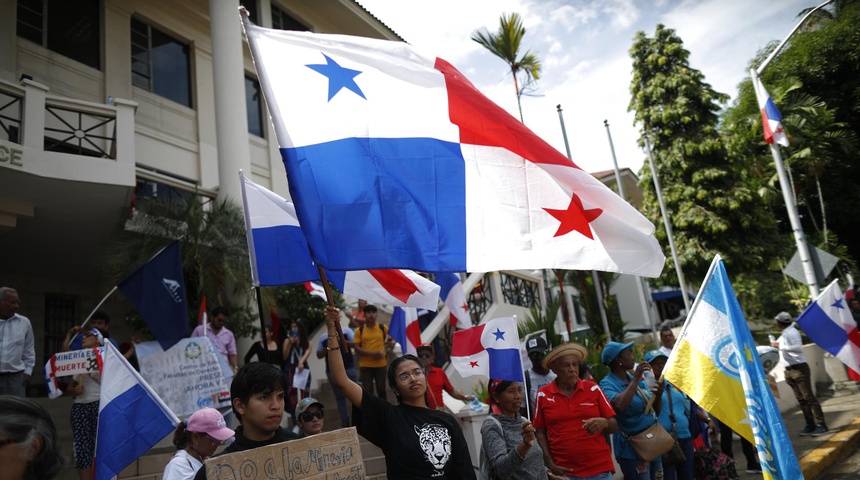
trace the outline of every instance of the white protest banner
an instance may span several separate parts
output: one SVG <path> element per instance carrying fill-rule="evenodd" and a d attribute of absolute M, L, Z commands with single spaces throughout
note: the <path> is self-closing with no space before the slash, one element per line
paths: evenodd
<path fill-rule="evenodd" d="M 45 372 L 49 372 L 55 377 L 71 376 L 81 374 L 86 374 L 100 371 L 101 355 L 103 351 L 103 346 L 98 348 L 78 350 L 66 352 L 55 353 L 45 365 Z"/>
<path fill-rule="evenodd" d="M 167 351 L 163 351 L 157 342 L 145 342 L 136 346 L 142 376 L 154 389 L 176 415 L 181 416 L 188 415 L 204 407 L 221 407 L 230 405 L 229 388 L 224 378 L 217 353 L 207 337 L 194 337 L 181 340 Z"/>

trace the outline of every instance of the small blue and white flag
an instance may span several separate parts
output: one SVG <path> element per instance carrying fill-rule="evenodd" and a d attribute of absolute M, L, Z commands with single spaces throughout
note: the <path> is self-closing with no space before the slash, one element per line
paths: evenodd
<path fill-rule="evenodd" d="M 102 375 L 94 468 L 94 480 L 110 480 L 175 429 L 180 420 L 164 403 L 140 375 L 109 341 L 104 346 Z"/>

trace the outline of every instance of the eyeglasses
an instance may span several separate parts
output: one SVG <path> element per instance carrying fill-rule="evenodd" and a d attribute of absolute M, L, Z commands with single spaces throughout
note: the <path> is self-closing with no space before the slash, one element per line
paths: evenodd
<path fill-rule="evenodd" d="M 324 419 L 324 410 L 318 410 L 312 413 L 308 412 L 303 413 L 299 416 L 304 423 L 311 422 L 314 418 L 319 419 Z"/>
<path fill-rule="evenodd" d="M 205 434 L 209 441 L 212 442 L 214 446 L 218 446 L 222 444 L 222 441 L 217 439 L 216 439 L 207 433 L 208 434 Z"/>
<path fill-rule="evenodd" d="M 412 379 L 420 379 L 425 377 L 425 373 L 423 369 L 416 369 L 409 373 L 402 373 L 396 377 L 397 382 L 401 384 L 406 384 Z"/>
<path fill-rule="evenodd" d="M 428 358 L 432 357 L 432 354 L 428 353 L 421 353 L 417 355 L 421 358 Z"/>
<path fill-rule="evenodd" d="M 532 358 L 530 357 L 544 356 L 546 355 L 546 351 L 534 351 L 528 353 L 528 357 Z"/>

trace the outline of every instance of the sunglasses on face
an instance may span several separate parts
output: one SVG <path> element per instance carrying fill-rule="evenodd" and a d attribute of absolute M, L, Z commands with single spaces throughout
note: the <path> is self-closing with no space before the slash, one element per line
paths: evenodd
<path fill-rule="evenodd" d="M 324 419 L 324 414 L 323 410 L 318 410 L 312 413 L 306 412 L 301 414 L 300 417 L 302 421 L 306 423 L 311 421 L 315 418 L 320 419 Z"/>
<path fill-rule="evenodd" d="M 429 358 L 433 355 L 429 353 L 420 353 L 418 356 L 421 358 Z"/>

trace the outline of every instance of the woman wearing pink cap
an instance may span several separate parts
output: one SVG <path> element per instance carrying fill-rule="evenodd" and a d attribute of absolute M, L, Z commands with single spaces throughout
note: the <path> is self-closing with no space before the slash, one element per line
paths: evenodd
<path fill-rule="evenodd" d="M 222 414 L 213 408 L 203 408 L 178 425 L 174 433 L 173 443 L 177 446 L 177 451 L 166 466 L 163 475 L 163 480 L 189 480 L 194 478 L 198 470 L 203 466 L 203 462 L 206 458 L 211 457 L 222 442 L 234 436 L 234 431 L 227 427 Z"/>

